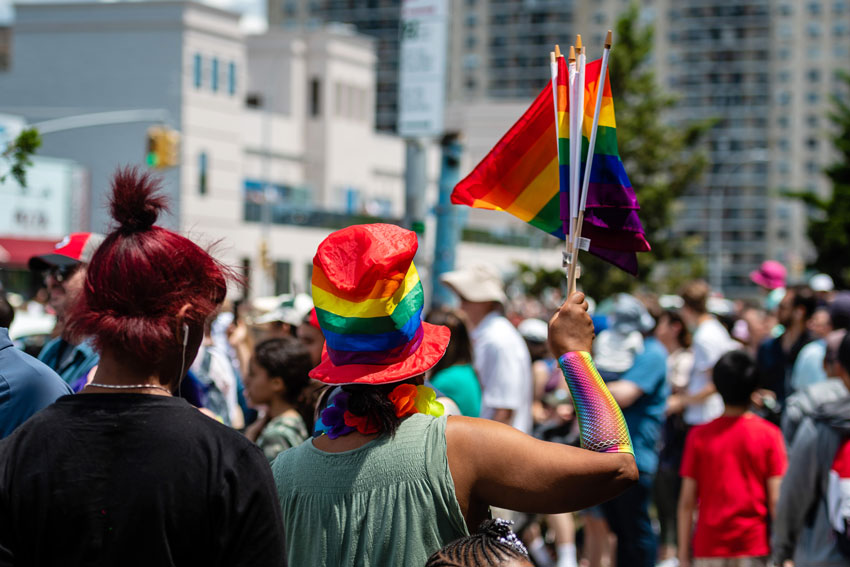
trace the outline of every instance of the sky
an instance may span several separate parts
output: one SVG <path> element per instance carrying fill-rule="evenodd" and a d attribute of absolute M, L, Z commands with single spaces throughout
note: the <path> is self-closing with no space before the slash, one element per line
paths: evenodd
<path fill-rule="evenodd" d="M 245 33 L 260 33 L 267 28 L 265 12 L 266 8 L 264 0 L 199 0 L 203 3 L 213 6 L 238 12 L 242 14 L 241 27 Z M 8 25 L 14 23 L 14 15 L 13 0 L 0 0 L 0 25 Z M 40 0 L 19 0 L 18 3 L 40 3 Z M 64 1 L 62 0 L 45 0 L 51 3 Z M 84 1 L 82 0 L 68 0 L 72 1 Z"/>

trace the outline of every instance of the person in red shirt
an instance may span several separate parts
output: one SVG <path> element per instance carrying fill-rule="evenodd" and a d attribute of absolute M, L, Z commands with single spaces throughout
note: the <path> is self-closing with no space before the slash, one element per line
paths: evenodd
<path fill-rule="evenodd" d="M 713 381 L 726 406 L 722 416 L 706 424 L 694 427 L 687 436 L 680 473 L 683 479 L 679 502 L 678 527 L 679 567 L 766 567 L 769 553 L 769 515 L 774 517 L 782 477 L 786 468 L 787 460 L 783 437 L 778 427 L 748 411 L 751 395 L 757 385 L 755 363 L 751 356 L 742 351 L 731 351 L 720 358 L 713 371 Z M 699 513 L 692 541 L 694 511 Z"/>

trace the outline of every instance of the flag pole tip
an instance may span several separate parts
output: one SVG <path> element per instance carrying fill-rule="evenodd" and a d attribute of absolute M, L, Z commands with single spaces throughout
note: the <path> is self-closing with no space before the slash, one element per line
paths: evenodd
<path fill-rule="evenodd" d="M 556 56 L 555 52 L 550 52 L 550 63 L 555 63 L 556 61 Z"/>
<path fill-rule="evenodd" d="M 604 48 L 609 49 L 611 48 L 612 42 L 612 30 L 608 30 L 606 36 L 604 46 Z"/>
<path fill-rule="evenodd" d="M 556 58 L 560 58 L 562 55 L 558 44 L 556 44 L 554 53 Z"/>
<path fill-rule="evenodd" d="M 582 48 L 582 42 L 581 35 L 579 34 L 577 34 L 576 44 L 576 48 L 579 53 Z"/>
<path fill-rule="evenodd" d="M 569 58 L 569 62 L 575 62 L 576 58 L 576 51 L 574 46 L 570 46 Z"/>

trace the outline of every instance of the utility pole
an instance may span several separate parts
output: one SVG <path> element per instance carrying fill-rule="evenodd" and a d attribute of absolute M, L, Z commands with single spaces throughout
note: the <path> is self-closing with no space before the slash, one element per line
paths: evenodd
<path fill-rule="evenodd" d="M 455 265 L 455 252 L 460 236 L 460 228 L 459 216 L 450 200 L 451 192 L 459 180 L 459 169 L 462 149 L 457 132 L 444 135 L 441 144 L 441 170 L 440 174 L 438 203 L 435 209 L 437 220 L 435 249 L 432 272 L 432 294 L 434 306 L 450 305 L 453 300 L 453 294 L 439 282 L 440 275 L 453 270 Z"/>

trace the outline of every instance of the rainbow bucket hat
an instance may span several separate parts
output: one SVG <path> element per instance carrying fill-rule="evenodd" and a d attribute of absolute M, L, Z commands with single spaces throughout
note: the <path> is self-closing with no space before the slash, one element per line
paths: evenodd
<path fill-rule="evenodd" d="M 352 225 L 332 233 L 319 246 L 313 261 L 312 290 L 317 319 L 326 340 L 321 363 L 310 372 L 311 377 L 327 384 L 362 384 L 377 385 L 397 382 L 422 374 L 436 364 L 445 352 L 450 336 L 449 328 L 422 322 L 424 299 L 423 287 L 413 261 L 419 243 L 414 232 L 389 224 Z"/>

